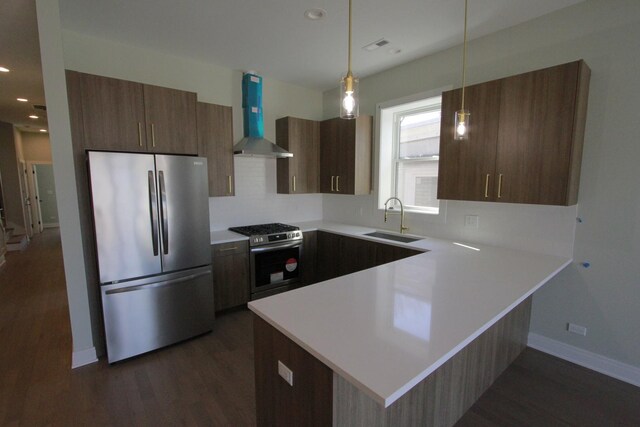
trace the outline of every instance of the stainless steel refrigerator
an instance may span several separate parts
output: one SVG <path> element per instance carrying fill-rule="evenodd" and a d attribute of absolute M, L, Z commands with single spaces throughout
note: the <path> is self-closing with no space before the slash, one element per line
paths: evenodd
<path fill-rule="evenodd" d="M 210 249 L 207 166 L 207 159 L 198 157 L 88 151 L 88 157 L 99 275 L 108 359 L 111 363 L 171 344 L 211 330 L 214 312 Z"/>

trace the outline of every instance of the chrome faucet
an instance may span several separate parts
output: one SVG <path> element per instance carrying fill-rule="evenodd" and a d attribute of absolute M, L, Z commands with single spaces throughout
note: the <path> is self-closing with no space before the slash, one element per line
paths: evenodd
<path fill-rule="evenodd" d="M 397 200 L 399 202 L 400 206 L 400 214 L 401 218 L 400 223 L 400 234 L 404 234 L 405 230 L 408 230 L 409 228 L 404 226 L 404 210 L 402 202 L 399 198 L 395 197 L 391 197 L 385 201 L 384 208 L 385 206 L 384 215 L 384 221 L 387 222 L 388 214 L 388 210 L 393 210 L 393 207 L 392 207 L 388 209 L 388 205 L 389 201 L 393 200 Z M 397 212 L 392 212 L 390 213 L 394 214 Z"/>

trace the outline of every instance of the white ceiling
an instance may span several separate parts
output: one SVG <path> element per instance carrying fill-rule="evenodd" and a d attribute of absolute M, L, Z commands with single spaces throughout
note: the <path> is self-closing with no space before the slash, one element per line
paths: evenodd
<path fill-rule="evenodd" d="M 150 48 L 213 63 L 237 70 L 254 70 L 265 76 L 311 88 L 328 89 L 336 86 L 342 74 L 346 71 L 348 0 L 342 0 L 103 0 L 60 0 L 62 23 L 64 29 Z M 464 9 L 464 0 L 353 0 L 353 70 L 356 75 L 365 76 L 461 43 Z M 475 38 L 503 29 L 582 1 L 578 0 L 469 0 L 469 37 Z M 326 19 L 311 22 L 303 16 L 308 8 L 321 8 L 327 11 Z M 389 40 L 390 44 L 373 52 L 366 52 L 362 47 L 381 38 Z M 394 55 L 389 53 L 390 48 L 402 49 L 401 53 Z"/>
<path fill-rule="evenodd" d="M 216 64 L 238 70 L 253 70 L 271 78 L 307 87 L 325 90 L 336 86 L 342 74 L 346 71 L 348 0 L 60 0 L 61 16 L 64 29 L 140 46 Z M 463 0 L 353 0 L 353 69 L 355 74 L 363 77 L 462 43 Z M 34 0 L 1 0 L 0 5 L 0 65 L 11 69 L 11 73 L 0 73 L 0 120 L 18 125 L 22 130 L 36 130 L 46 126 L 46 116 L 34 121 L 27 116 L 33 113 L 33 104 L 45 104 Z M 506 28 L 584 0 L 469 0 L 469 36 L 475 38 Z M 311 8 L 321 8 L 327 11 L 326 19 L 314 22 L 304 18 L 304 11 Z M 362 47 L 381 38 L 389 40 L 390 44 L 373 52 L 366 52 Z M 16 97 L 28 98 L 30 103 L 18 103 Z M 389 50 L 394 48 L 403 50 L 398 54 L 390 54 Z"/>

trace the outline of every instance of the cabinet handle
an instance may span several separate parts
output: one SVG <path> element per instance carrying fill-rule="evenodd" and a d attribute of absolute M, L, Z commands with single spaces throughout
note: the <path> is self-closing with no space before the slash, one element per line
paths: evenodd
<path fill-rule="evenodd" d="M 489 197 L 488 193 L 489 185 L 489 180 L 490 174 L 486 174 L 485 185 L 485 192 L 484 197 L 487 198 Z"/>
<path fill-rule="evenodd" d="M 296 177 L 294 174 L 292 177 L 292 184 L 293 192 L 296 192 Z"/>
<path fill-rule="evenodd" d="M 232 176 L 230 175 L 227 176 L 228 180 L 228 193 L 231 194 L 232 194 Z"/>
<path fill-rule="evenodd" d="M 236 250 L 239 248 L 237 247 L 229 247 L 231 248 L 227 248 L 219 249 L 219 252 L 224 252 L 229 251 Z"/>
<path fill-rule="evenodd" d="M 155 124 L 151 123 L 151 131 L 152 143 L 152 147 L 154 147 L 156 146 L 155 139 L 155 130 L 154 125 Z"/>
<path fill-rule="evenodd" d="M 339 180 L 340 176 L 336 176 L 336 191 L 339 192 L 340 192 L 339 187 Z"/>
<path fill-rule="evenodd" d="M 498 198 L 501 198 L 501 192 L 502 182 L 503 174 L 499 174 L 498 192 Z"/>
<path fill-rule="evenodd" d="M 142 123 L 140 122 L 138 122 L 138 132 L 139 146 L 141 147 L 143 146 L 142 137 Z"/>
<path fill-rule="evenodd" d="M 331 176 L 331 190 L 332 192 L 335 191 L 334 188 L 334 182 L 335 176 Z"/>

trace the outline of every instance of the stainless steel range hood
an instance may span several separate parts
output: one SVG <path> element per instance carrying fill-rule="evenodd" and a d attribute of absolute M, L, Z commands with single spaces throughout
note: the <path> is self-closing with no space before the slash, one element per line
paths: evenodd
<path fill-rule="evenodd" d="M 282 158 L 293 157 L 293 154 L 280 147 L 274 143 L 264 138 L 264 126 L 262 106 L 262 77 L 259 76 L 252 72 L 248 72 L 243 75 L 242 87 L 243 101 L 243 116 L 244 138 L 234 145 L 234 155 L 241 156 L 253 156 L 277 158 Z"/>
<path fill-rule="evenodd" d="M 262 138 L 245 137 L 234 146 L 234 155 L 241 156 L 256 156 L 267 157 L 284 158 L 293 157 L 293 154 L 285 150 L 269 140 Z"/>

